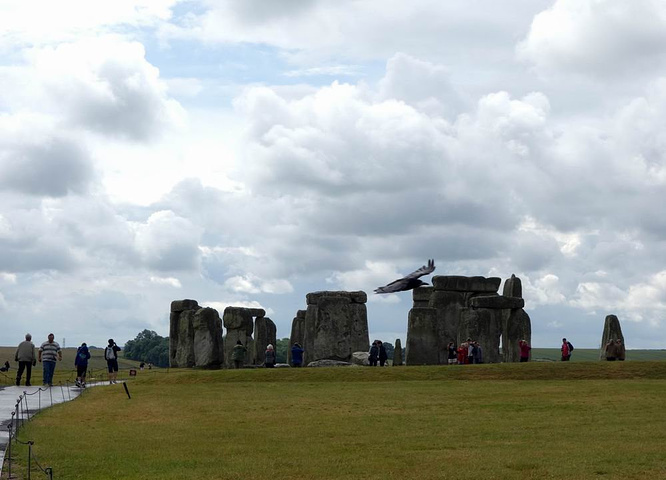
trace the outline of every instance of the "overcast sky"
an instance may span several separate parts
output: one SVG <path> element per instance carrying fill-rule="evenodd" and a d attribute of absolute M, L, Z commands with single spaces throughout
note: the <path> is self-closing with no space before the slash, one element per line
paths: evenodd
<path fill-rule="evenodd" d="M 371 338 L 405 341 L 411 292 L 377 297 L 371 291 L 435 259 L 438 275 L 520 276 L 535 347 L 557 347 L 564 335 L 578 347 L 598 347 L 606 314 L 619 316 L 629 348 L 666 348 L 666 3 L 662 0 L 363 0 L 232 0 L 0 1 L 0 345 L 15 345 L 30 331 L 38 344 L 51 332 L 67 345 L 103 345 L 110 336 L 121 344 L 146 328 L 168 336 L 170 301 L 189 297 L 221 311 L 228 305 L 264 307 L 284 338 L 308 291 L 366 290 Z"/>

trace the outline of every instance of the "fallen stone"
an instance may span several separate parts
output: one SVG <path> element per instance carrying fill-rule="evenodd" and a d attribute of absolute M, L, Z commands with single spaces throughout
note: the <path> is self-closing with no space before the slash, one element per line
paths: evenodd
<path fill-rule="evenodd" d="M 324 360 L 319 360 L 311 362 L 306 365 L 309 367 L 347 367 L 354 366 L 352 363 L 348 362 L 326 359 L 322 359 Z"/>

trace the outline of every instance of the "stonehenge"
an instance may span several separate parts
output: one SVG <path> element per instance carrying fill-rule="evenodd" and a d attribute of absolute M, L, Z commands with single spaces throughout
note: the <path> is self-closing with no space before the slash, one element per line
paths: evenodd
<path fill-rule="evenodd" d="M 347 292 L 343 291 L 319 291 L 306 294 L 307 307 L 305 311 L 299 310 L 292 323 L 290 345 L 297 341 L 304 347 L 304 364 L 308 365 L 313 362 L 321 360 L 334 360 L 348 363 L 351 359 L 353 352 L 369 350 L 369 337 L 366 306 L 367 294 L 362 291 Z"/>
<path fill-rule="evenodd" d="M 434 365 L 447 363 L 447 346 L 450 341 L 457 345 L 469 338 L 478 341 L 483 350 L 485 363 L 510 362 L 519 361 L 518 340 L 523 339 L 531 343 L 531 324 L 528 314 L 523 310 L 524 304 L 520 279 L 514 275 L 504 283 L 503 295 L 497 294 L 502 279 L 495 277 L 433 276 L 432 286 L 413 289 L 413 308 L 409 311 L 405 361 L 406 365 Z M 500 338 L 503 348 L 500 356 Z"/>
<path fill-rule="evenodd" d="M 217 311 L 211 308 L 200 308 L 196 300 L 184 300 L 171 302 L 170 324 L 169 351 L 170 366 L 175 367 L 219 368 L 222 364 L 224 359 L 224 349 L 222 333 L 222 325 Z"/>

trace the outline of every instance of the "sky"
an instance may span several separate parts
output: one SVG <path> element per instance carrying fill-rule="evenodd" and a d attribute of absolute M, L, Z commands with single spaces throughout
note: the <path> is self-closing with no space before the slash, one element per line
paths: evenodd
<path fill-rule="evenodd" d="M 306 307 L 306 293 L 321 290 L 366 290 L 370 338 L 405 342 L 411 292 L 377 296 L 371 291 L 435 259 L 437 275 L 521 277 L 534 347 L 558 347 L 565 336 L 579 348 L 598 348 L 606 314 L 619 317 L 628 348 L 666 348 L 666 129 L 666 3 L 661 0 L 410 0 L 279 0 L 117 0 L 113 2 L 0 0 L 0 345 L 16 345 L 28 331 L 39 344 L 51 332 L 67 346 L 104 344 L 109 337 L 122 344 L 146 328 L 168 336 L 170 301 L 188 298 L 221 311 L 232 305 L 264 308 L 278 327 L 278 338 L 288 337 L 295 312 Z"/>

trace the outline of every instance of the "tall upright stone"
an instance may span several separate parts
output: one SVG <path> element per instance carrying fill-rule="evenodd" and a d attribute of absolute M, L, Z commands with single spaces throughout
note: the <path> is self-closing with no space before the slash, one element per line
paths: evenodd
<path fill-rule="evenodd" d="M 299 343 L 302 347 L 304 344 L 305 324 L 306 310 L 298 310 L 297 313 L 292 322 L 292 326 L 290 335 L 289 344 L 287 350 L 288 363 L 292 366 L 292 354 L 291 349 L 294 343 Z"/>
<path fill-rule="evenodd" d="M 394 350 L 393 361 L 393 366 L 403 366 L 402 351 L 401 341 L 399 338 L 395 340 Z"/>
<path fill-rule="evenodd" d="M 500 309 L 480 308 L 471 307 L 464 309 L 461 316 L 458 343 L 463 343 L 468 337 L 479 343 L 482 348 L 484 363 L 500 363 L 499 349 L 502 319 L 502 313 Z"/>
<path fill-rule="evenodd" d="M 531 323 L 529 315 L 521 307 L 520 309 L 502 310 L 502 361 L 507 362 L 520 362 L 520 354 L 519 341 L 524 340 L 531 346 Z"/>
<path fill-rule="evenodd" d="M 194 343 L 194 335 L 193 318 L 195 313 L 199 308 L 198 304 L 195 300 L 187 299 L 175 301 L 171 302 L 170 323 L 169 352 L 170 366 L 174 368 L 188 368 L 195 366 Z"/>
<path fill-rule="evenodd" d="M 622 345 L 625 345 L 624 337 L 622 331 L 619 319 L 616 315 L 611 314 L 605 317 L 604 327 L 601 340 L 600 351 L 600 359 L 605 359 L 606 357 L 605 347 L 610 340 L 621 340 Z"/>
<path fill-rule="evenodd" d="M 245 364 L 251 363 L 254 350 L 252 338 L 253 328 L 253 315 L 249 308 L 241 307 L 236 307 L 230 306 L 224 309 L 223 318 L 224 327 L 227 331 L 224 343 L 225 365 L 230 368 L 233 364 L 231 357 L 234 347 L 239 339 L 247 349 L 245 359 Z"/>
<path fill-rule="evenodd" d="M 369 347 L 369 336 L 367 322 L 367 312 L 366 308 L 367 296 L 365 292 L 321 291 L 307 294 L 306 299 L 308 306 L 305 314 L 303 346 L 305 350 L 304 355 L 304 363 L 325 359 L 346 361 L 350 361 L 353 351 L 367 351 Z"/>
<path fill-rule="evenodd" d="M 222 323 L 218 313 L 215 309 L 206 307 L 198 309 L 192 317 L 194 360 L 194 366 L 202 368 L 220 368 L 224 362 L 224 353 Z"/>
<path fill-rule="evenodd" d="M 254 347 L 255 351 L 254 356 L 254 365 L 262 365 L 265 361 L 265 352 L 268 345 L 270 344 L 276 347 L 276 325 L 269 317 L 258 317 L 255 319 L 254 330 Z"/>
<path fill-rule="evenodd" d="M 437 329 L 437 309 L 426 307 L 420 307 L 409 310 L 405 360 L 406 365 L 438 365 L 439 359 Z"/>
<path fill-rule="evenodd" d="M 503 295 L 507 297 L 513 297 L 522 298 L 522 284 L 521 279 L 512 274 L 510 278 L 506 280 L 503 289 Z"/>

